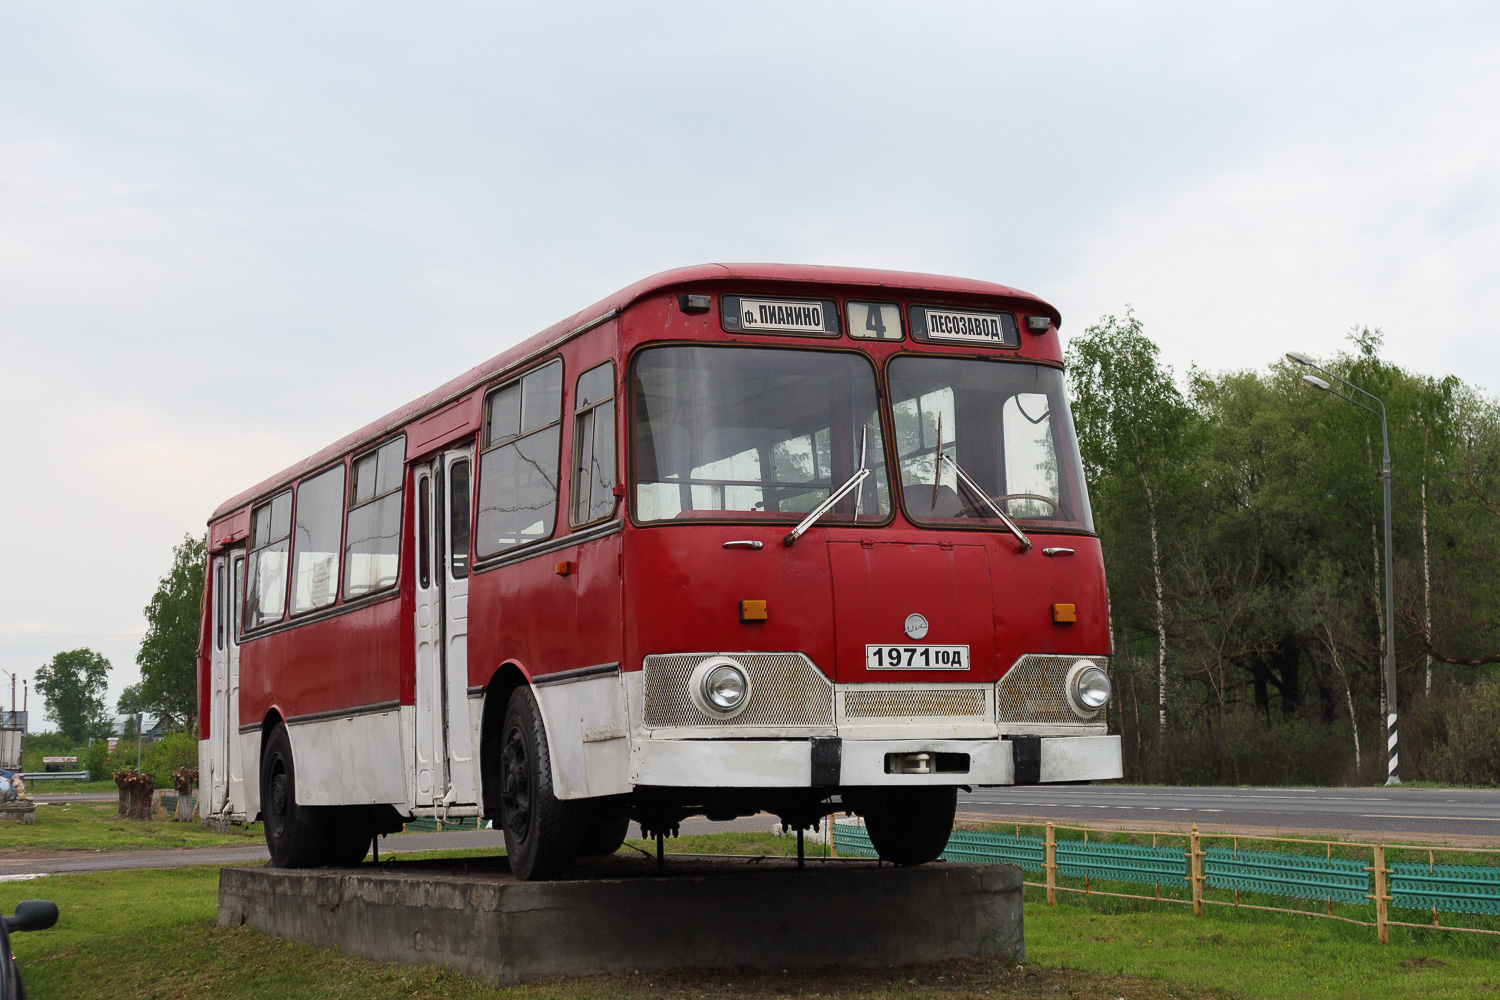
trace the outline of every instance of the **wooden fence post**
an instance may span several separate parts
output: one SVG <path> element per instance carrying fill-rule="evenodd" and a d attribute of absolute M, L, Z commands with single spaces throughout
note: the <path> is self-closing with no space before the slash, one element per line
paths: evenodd
<path fill-rule="evenodd" d="M 1376 906 L 1377 941 L 1381 945 L 1388 945 L 1387 904 L 1388 900 L 1386 876 L 1388 872 L 1385 865 L 1385 849 L 1383 845 L 1376 845 L 1373 849 L 1374 894 Z"/>
<path fill-rule="evenodd" d="M 1047 900 L 1047 905 L 1055 907 L 1056 899 L 1055 885 L 1056 874 L 1055 836 L 1053 822 L 1048 822 L 1045 829 L 1044 852 L 1044 866 L 1046 874 Z"/>
<path fill-rule="evenodd" d="M 1191 827 L 1190 842 L 1190 855 L 1192 894 L 1194 916 L 1203 916 L 1202 888 L 1203 878 L 1203 866 L 1200 836 L 1195 822 Z"/>

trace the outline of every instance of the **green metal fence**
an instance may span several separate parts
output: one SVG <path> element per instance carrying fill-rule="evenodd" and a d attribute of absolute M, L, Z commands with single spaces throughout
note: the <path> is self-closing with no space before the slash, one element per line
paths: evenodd
<path fill-rule="evenodd" d="M 1500 868 L 1468 865 L 1443 865 L 1397 862 L 1392 864 L 1391 895 L 1397 906 L 1450 912 L 1500 915 Z"/>
<path fill-rule="evenodd" d="M 1325 900 L 1362 904 L 1372 897 L 1370 866 L 1358 859 L 1322 858 L 1286 852 L 1256 851 L 1240 851 L 1229 848 L 1208 847 L 1204 860 L 1204 879 L 1211 888 L 1239 890 L 1304 899 Z"/>
<path fill-rule="evenodd" d="M 1096 883 L 1152 884 L 1158 901 L 1191 905 L 1200 916 L 1206 903 L 1330 918 L 1377 928 L 1378 941 L 1386 944 L 1389 926 L 1421 927 L 1490 934 L 1500 931 L 1439 924 L 1438 912 L 1500 916 L 1500 865 L 1435 864 L 1437 848 L 1199 833 L 1195 825 L 1189 833 L 1173 835 L 1138 831 L 1110 831 L 1149 840 L 1151 844 L 1108 842 L 1097 831 L 1046 824 L 1045 836 L 955 829 L 942 858 L 957 863 L 1012 863 L 1029 872 L 1044 872 L 1047 881 L 1025 885 L 1046 889 L 1049 906 L 1059 891 L 1137 898 L 1137 894 L 1100 891 Z M 832 828 L 832 847 L 837 856 L 876 857 L 876 852 L 862 823 L 837 821 Z M 1242 903 L 1239 893 L 1325 902 L 1324 913 Z M 1374 902 L 1377 920 L 1370 922 L 1333 914 L 1333 903 L 1362 905 Z M 1388 903 L 1431 913 L 1431 923 L 1406 923 L 1389 919 Z M 1388 851 L 1427 852 L 1428 862 L 1385 862 Z M 1288 850 L 1244 850 L 1238 845 L 1241 839 L 1296 845 Z M 1440 850 L 1500 856 L 1500 850 L 1444 847 Z M 1233 891 L 1233 902 L 1204 897 L 1204 890 Z M 1162 888 L 1186 890 L 1191 899 L 1163 898 Z M 1083 881 L 1083 888 L 1056 884 L 1058 876 Z M 1162 836 L 1186 841 L 1181 847 L 1158 845 Z M 1083 834 L 1079 837 L 1057 838 L 1059 829 Z M 1204 846 L 1204 840 L 1229 841 L 1231 846 Z"/>

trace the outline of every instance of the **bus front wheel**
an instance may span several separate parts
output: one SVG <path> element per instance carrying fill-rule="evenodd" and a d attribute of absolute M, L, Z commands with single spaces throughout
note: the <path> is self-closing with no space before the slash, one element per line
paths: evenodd
<path fill-rule="evenodd" d="M 500 765 L 502 826 L 511 872 L 521 880 L 541 880 L 556 877 L 571 870 L 588 816 L 581 803 L 558 800 L 552 787 L 549 751 L 536 700 L 529 688 L 520 687 L 511 695 L 501 730 Z"/>
<path fill-rule="evenodd" d="M 956 787 L 919 786 L 907 788 L 873 789 L 864 802 L 864 818 L 871 843 L 882 860 L 898 865 L 911 866 L 925 864 L 937 859 L 946 847 L 951 833 L 956 811 Z"/>

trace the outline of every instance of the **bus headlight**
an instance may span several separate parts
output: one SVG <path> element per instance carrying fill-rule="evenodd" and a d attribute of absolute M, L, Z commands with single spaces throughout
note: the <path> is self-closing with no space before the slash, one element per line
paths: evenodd
<path fill-rule="evenodd" d="M 1081 718 L 1093 718 L 1105 706 L 1111 695 L 1111 685 L 1106 672 L 1090 660 L 1080 659 L 1071 666 L 1065 680 L 1065 693 L 1072 711 Z"/>
<path fill-rule="evenodd" d="M 698 708 L 706 713 L 722 719 L 735 716 L 747 707 L 751 692 L 749 673 L 742 664 L 726 656 L 715 656 L 704 660 L 694 670 L 689 680 L 691 696 Z"/>

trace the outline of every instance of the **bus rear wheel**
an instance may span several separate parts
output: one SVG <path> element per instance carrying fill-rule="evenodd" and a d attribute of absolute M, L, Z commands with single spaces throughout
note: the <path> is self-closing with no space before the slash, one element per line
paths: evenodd
<path fill-rule="evenodd" d="M 586 856 L 596 856 L 611 855 L 619 850 L 628 836 L 630 823 L 629 815 L 622 810 L 616 812 L 608 811 L 601 813 L 596 810 L 585 827 L 577 853 Z"/>
<path fill-rule="evenodd" d="M 956 813 L 956 787 L 922 786 L 918 787 L 874 790 L 864 801 L 864 818 L 871 843 L 882 860 L 902 866 L 922 865 L 937 859 L 947 846 Z"/>
<path fill-rule="evenodd" d="M 348 867 L 360 864 L 371 851 L 375 835 L 375 827 L 369 815 L 369 808 L 362 806 L 335 807 L 336 824 L 328 836 L 327 864 L 334 867 Z"/>
<path fill-rule="evenodd" d="M 500 770 L 502 826 L 511 872 L 521 880 L 546 880 L 569 872 L 586 826 L 587 812 L 581 803 L 558 800 L 552 787 L 549 752 L 536 701 L 530 689 L 522 686 L 511 695 L 501 729 Z"/>
<path fill-rule="evenodd" d="M 262 755 L 261 774 L 261 797 L 265 837 L 273 866 L 283 868 L 315 867 L 324 864 L 329 844 L 329 833 L 323 810 L 301 805 L 295 800 L 296 775 L 289 737 L 284 724 L 278 724 L 272 731 Z"/>

